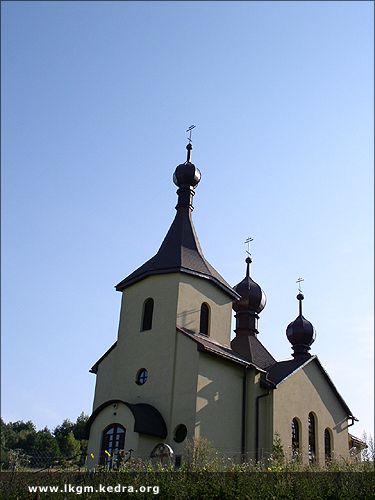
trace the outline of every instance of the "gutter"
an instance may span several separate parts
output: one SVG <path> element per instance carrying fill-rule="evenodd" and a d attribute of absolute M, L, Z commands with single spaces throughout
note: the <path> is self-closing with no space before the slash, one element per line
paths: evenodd
<path fill-rule="evenodd" d="M 244 367 L 243 381 L 242 404 L 242 411 L 241 434 L 241 457 L 243 463 L 245 461 L 246 445 L 246 420 L 247 398 L 247 388 L 248 370 L 249 366 L 248 365 Z"/>
<path fill-rule="evenodd" d="M 270 393 L 270 389 L 267 389 L 267 392 L 258 396 L 257 395 L 256 402 L 256 462 L 258 462 L 259 458 L 259 400 L 269 395 Z"/>
<path fill-rule="evenodd" d="M 351 423 L 348 424 L 347 427 L 348 428 L 354 425 L 354 423 L 360 421 L 357 418 L 351 415 L 347 418 L 350 419 L 351 419 Z"/>

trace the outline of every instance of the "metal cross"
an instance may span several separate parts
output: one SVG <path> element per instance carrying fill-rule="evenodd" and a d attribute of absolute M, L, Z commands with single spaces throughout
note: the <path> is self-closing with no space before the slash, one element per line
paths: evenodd
<path fill-rule="evenodd" d="M 301 294 L 302 292 L 301 286 L 301 282 L 302 282 L 305 280 L 301 277 L 297 279 L 296 283 L 298 283 L 298 289 Z"/>
<path fill-rule="evenodd" d="M 253 240 L 253 238 L 249 237 L 245 240 L 245 242 L 243 243 L 247 244 L 247 248 L 246 253 L 250 256 L 251 256 L 250 251 L 250 242 L 254 241 Z"/>
<path fill-rule="evenodd" d="M 195 125 L 191 125 L 186 131 L 187 132 L 189 132 L 189 137 L 188 139 L 190 144 L 192 142 L 191 138 L 192 130 L 196 127 Z"/>

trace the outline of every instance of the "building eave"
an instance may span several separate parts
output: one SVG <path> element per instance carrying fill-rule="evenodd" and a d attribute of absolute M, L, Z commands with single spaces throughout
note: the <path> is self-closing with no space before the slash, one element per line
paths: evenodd
<path fill-rule="evenodd" d="M 117 345 L 117 341 L 115 341 L 113 345 L 96 361 L 89 371 L 91 373 L 97 374 L 98 369 L 99 365 L 106 357 L 116 346 Z"/>

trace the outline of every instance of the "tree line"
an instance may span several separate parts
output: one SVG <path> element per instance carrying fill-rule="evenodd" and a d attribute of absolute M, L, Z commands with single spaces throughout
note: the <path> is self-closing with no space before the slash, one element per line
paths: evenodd
<path fill-rule="evenodd" d="M 4 419 L 0 419 L 0 436 L 1 440 L 0 459 L 2 468 L 17 467 L 17 466 L 28 467 L 47 467 L 58 463 L 63 464 L 82 465 L 85 459 L 87 448 L 87 443 L 85 431 L 86 424 L 89 417 L 82 412 L 77 418 L 75 422 L 66 419 L 51 432 L 47 427 L 38 431 L 35 425 L 32 421 L 18 421 L 5 423 Z"/>

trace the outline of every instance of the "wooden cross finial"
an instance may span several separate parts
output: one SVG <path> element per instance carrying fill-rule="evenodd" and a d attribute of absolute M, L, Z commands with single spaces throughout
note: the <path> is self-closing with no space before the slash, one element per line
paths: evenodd
<path fill-rule="evenodd" d="M 192 142 L 191 138 L 192 130 L 196 127 L 195 125 L 191 125 L 186 131 L 187 132 L 189 132 L 189 136 L 188 140 L 190 144 Z"/>
<path fill-rule="evenodd" d="M 247 248 L 246 253 L 250 256 L 251 256 L 250 249 L 250 244 L 253 240 L 253 238 L 249 237 L 245 240 L 245 242 L 243 243 L 247 244 Z"/>
<path fill-rule="evenodd" d="M 298 289 L 301 294 L 302 292 L 301 286 L 301 282 L 302 282 L 305 280 L 301 277 L 299 277 L 296 282 L 298 285 Z"/>

